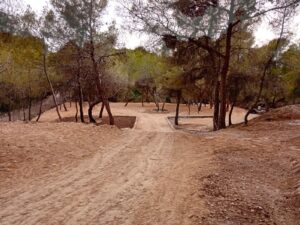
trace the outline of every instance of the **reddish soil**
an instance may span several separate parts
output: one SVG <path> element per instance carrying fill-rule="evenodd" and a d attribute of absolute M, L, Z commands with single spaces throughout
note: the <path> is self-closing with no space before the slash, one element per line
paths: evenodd
<path fill-rule="evenodd" d="M 135 124 L 136 120 L 136 117 L 132 116 L 114 116 L 114 118 L 115 126 L 121 129 L 126 128 L 133 128 Z M 95 118 L 97 122 L 96 125 L 109 125 L 109 117 L 106 116 L 101 119 L 99 119 Z M 64 117 L 62 121 L 65 122 L 76 122 L 76 121 L 75 117 Z M 89 121 L 89 117 L 87 116 L 84 117 L 84 118 L 86 122 Z M 80 120 L 80 118 L 77 119 Z"/>
<path fill-rule="evenodd" d="M 300 148 L 299 121 L 294 121 L 286 120 L 284 121 L 262 122 L 254 121 L 247 127 L 241 126 L 224 132 L 224 136 L 220 141 L 224 146 L 215 149 L 213 162 L 217 167 L 214 172 L 199 179 L 200 191 L 205 198 L 210 212 L 208 215 L 200 219 L 201 224 L 275 224 L 279 225 L 283 224 L 294 225 L 299 224 L 300 218 Z M 224 137 L 228 143 L 224 144 Z"/>
<path fill-rule="evenodd" d="M 153 113 L 154 104 L 148 104 L 143 108 L 138 104 L 131 104 L 126 108 L 121 104 L 112 104 L 113 113 L 120 116 L 136 116 L 137 123 L 134 129 L 119 129 L 115 127 L 75 123 L 55 123 L 56 117 L 54 109 L 45 113 L 41 119 L 41 123 L 0 123 L 0 224 L 55 224 L 140 225 L 144 224 L 175 225 L 201 224 L 210 225 L 262 224 L 267 225 L 298 225 L 300 220 L 300 121 L 300 106 L 292 106 L 277 110 L 251 121 L 248 127 L 239 125 L 229 129 L 212 133 L 188 133 L 171 128 L 167 118 L 174 115 L 175 105 L 166 105 L 167 113 Z M 234 113 L 235 123 L 241 122 L 245 111 L 238 109 Z M 62 113 L 65 118 L 74 116 L 74 108 Z M 205 107 L 199 116 L 208 116 L 213 112 Z M 190 121 L 181 120 L 181 124 L 188 130 Z M 182 106 L 180 115 L 187 116 L 187 108 Z M 202 126 L 211 126 L 211 120 L 201 121 Z M 194 106 L 191 115 L 198 115 Z"/>

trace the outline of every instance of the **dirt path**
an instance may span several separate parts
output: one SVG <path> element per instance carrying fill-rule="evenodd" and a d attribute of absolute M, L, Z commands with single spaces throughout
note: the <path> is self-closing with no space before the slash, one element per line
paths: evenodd
<path fill-rule="evenodd" d="M 167 105 L 168 113 L 153 113 L 153 104 L 141 109 L 140 105 L 132 104 L 125 110 L 122 104 L 114 104 L 113 109 L 115 115 L 137 115 L 137 123 L 134 130 L 112 128 L 108 126 L 101 127 L 90 125 L 70 123 L 53 123 L 56 117 L 54 111 L 50 111 L 43 115 L 41 124 L 8 123 L 0 124 L 0 225 L 25 224 L 47 224 L 148 225 L 190 225 L 203 224 L 207 225 L 226 224 L 280 224 L 295 225 L 299 214 L 298 197 L 285 197 L 288 192 L 293 193 L 299 182 L 298 162 L 300 162 L 298 135 L 299 127 L 298 120 L 288 120 L 281 122 L 262 122 L 255 126 L 236 128 L 200 136 L 173 130 L 168 124 L 167 117 L 173 115 L 174 105 Z M 242 119 L 242 110 L 237 110 L 235 118 Z M 208 115 L 212 112 L 207 108 L 200 114 Z M 70 110 L 62 116 L 70 116 L 75 113 Z M 182 115 L 187 115 L 183 108 Z"/>
<path fill-rule="evenodd" d="M 165 115 L 160 115 L 142 112 L 135 112 L 138 116 L 138 122 L 135 130 L 131 131 L 127 130 L 103 149 L 92 157 L 82 161 L 76 166 L 64 168 L 56 172 L 13 186 L 8 190 L 2 191 L 0 195 L 0 224 L 101 224 L 105 225 L 112 224 L 192 224 L 188 214 L 202 207 L 198 198 L 193 199 L 194 171 L 201 166 L 205 166 L 211 156 L 209 152 L 198 150 L 199 139 L 187 134 L 175 133 L 169 126 Z"/>

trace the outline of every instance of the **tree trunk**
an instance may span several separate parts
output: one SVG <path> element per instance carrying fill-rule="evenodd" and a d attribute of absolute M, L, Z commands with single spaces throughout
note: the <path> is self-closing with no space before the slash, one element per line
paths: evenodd
<path fill-rule="evenodd" d="M 285 9 L 281 26 L 281 32 L 279 37 L 277 40 L 276 45 L 273 52 L 267 62 L 264 68 L 264 70 L 262 76 L 260 80 L 260 85 L 258 94 L 256 99 L 254 103 L 249 109 L 246 114 L 244 120 L 244 124 L 247 125 L 248 123 L 248 118 L 251 112 L 257 105 L 261 97 L 263 89 L 266 76 L 269 69 L 272 64 L 272 62 L 280 46 L 280 44 L 284 31 L 286 16 L 286 10 L 288 9 Z"/>
<path fill-rule="evenodd" d="M 223 67 L 221 73 L 220 93 L 220 109 L 218 125 L 218 129 L 225 129 L 226 127 L 226 113 L 227 93 L 227 75 L 229 70 L 231 55 L 231 47 L 232 31 L 234 26 L 231 22 L 228 26 L 226 34 L 226 48 L 224 62 Z"/>
<path fill-rule="evenodd" d="M 90 107 L 93 103 L 92 102 L 89 95 L 87 95 L 88 106 Z"/>
<path fill-rule="evenodd" d="M 12 111 L 11 106 L 11 100 L 9 97 L 8 111 L 8 118 L 10 123 L 12 120 L 11 109 Z"/>
<path fill-rule="evenodd" d="M 23 120 L 25 123 L 26 119 L 26 114 L 24 106 L 22 108 L 23 116 Z"/>
<path fill-rule="evenodd" d="M 149 103 L 150 103 L 149 90 L 147 87 L 146 96 L 146 102 Z"/>
<path fill-rule="evenodd" d="M 75 115 L 75 121 L 78 122 L 78 108 L 77 101 L 75 101 L 76 114 Z"/>
<path fill-rule="evenodd" d="M 102 99 L 104 105 L 107 111 L 109 117 L 110 125 L 114 125 L 114 118 L 112 114 L 109 102 L 108 97 L 106 97 L 104 91 L 103 93 L 101 78 L 100 79 L 100 74 L 98 70 L 98 67 L 97 62 L 95 56 L 95 52 L 93 38 L 91 35 L 90 43 L 90 47 L 91 49 L 90 54 L 93 65 L 93 69 L 94 75 L 93 73 L 96 83 L 96 85 L 98 93 L 100 99 Z M 91 31 L 92 33 L 92 29 L 91 27 Z"/>
<path fill-rule="evenodd" d="M 236 102 L 237 101 L 234 101 L 231 106 L 229 114 L 229 126 L 232 126 L 232 115 Z"/>
<path fill-rule="evenodd" d="M 31 121 L 31 112 L 32 104 L 32 100 L 29 96 L 29 98 L 28 101 L 29 99 L 28 105 L 29 103 L 28 108 L 28 121 Z"/>
<path fill-rule="evenodd" d="M 70 90 L 69 97 L 69 106 L 71 109 L 72 105 L 72 95 Z"/>
<path fill-rule="evenodd" d="M 213 123 L 214 131 L 218 130 L 219 128 L 219 105 L 220 107 L 219 99 L 219 95 L 220 83 L 221 82 L 217 81 L 215 86 L 214 103 L 214 110 Z"/>
<path fill-rule="evenodd" d="M 102 101 L 101 109 L 99 114 L 99 118 L 103 118 L 103 114 L 104 108 L 105 107 L 103 102 Z"/>
<path fill-rule="evenodd" d="M 165 109 L 164 110 L 165 106 L 165 102 L 164 100 L 161 110 L 163 113 Z"/>
<path fill-rule="evenodd" d="M 88 111 L 88 113 L 89 119 L 91 123 L 96 123 L 96 121 L 93 117 L 93 108 L 102 101 L 100 100 L 96 101 L 95 102 L 90 104 Z"/>
<path fill-rule="evenodd" d="M 272 108 L 276 108 L 276 96 L 274 96 L 272 102 Z"/>
<path fill-rule="evenodd" d="M 130 98 L 126 98 L 126 102 L 124 106 L 125 107 L 127 107 L 129 103 L 130 102 L 134 100 L 133 98 L 128 99 Z"/>
<path fill-rule="evenodd" d="M 198 114 L 199 114 L 202 108 L 202 100 L 201 100 L 198 106 Z"/>
<path fill-rule="evenodd" d="M 83 103 L 83 94 L 81 84 L 82 83 L 78 82 L 78 86 L 79 98 L 79 105 L 80 119 L 83 124 L 85 122 L 84 118 Z"/>
<path fill-rule="evenodd" d="M 12 120 L 11 111 L 8 111 L 8 114 L 9 122 L 13 121 Z"/>
<path fill-rule="evenodd" d="M 157 101 L 155 102 L 157 109 L 158 113 L 160 110 L 160 106 L 158 102 Z"/>
<path fill-rule="evenodd" d="M 264 68 L 263 74 L 260 80 L 260 85 L 258 94 L 254 103 L 249 109 L 246 114 L 244 118 L 244 124 L 247 125 L 248 123 L 248 118 L 254 108 L 256 107 L 260 100 L 262 93 L 265 81 L 266 76 L 270 66 L 271 66 L 272 61 L 274 56 L 271 56 L 266 64 Z"/>
<path fill-rule="evenodd" d="M 48 75 L 46 64 L 46 50 L 43 51 L 45 51 L 43 55 L 43 65 L 44 73 L 46 77 L 48 83 L 50 87 L 53 98 L 53 99 L 55 106 L 56 110 L 59 120 L 59 121 L 63 121 L 62 120 L 59 110 L 55 94 L 53 86 L 51 81 Z M 44 48 L 46 48 L 45 45 Z"/>
<path fill-rule="evenodd" d="M 63 102 L 63 106 L 65 111 L 67 112 L 68 110 L 66 106 L 65 102 Z"/>
<path fill-rule="evenodd" d="M 175 121 L 175 125 L 178 126 L 179 124 L 179 112 L 181 97 L 181 90 L 178 90 L 177 93 L 177 101 L 176 110 Z"/>
<path fill-rule="evenodd" d="M 66 106 L 66 98 L 64 96 L 63 101 L 63 103 L 62 104 L 66 113 L 68 110 Z"/>
<path fill-rule="evenodd" d="M 108 99 L 103 99 L 103 103 L 105 107 L 109 117 L 110 125 L 114 125 L 114 118 L 112 114 Z"/>
<path fill-rule="evenodd" d="M 39 112 L 38 116 L 36 120 L 36 122 L 39 122 L 42 112 L 43 98 L 42 98 L 40 102 Z"/>
<path fill-rule="evenodd" d="M 230 108 L 230 103 L 228 101 L 226 104 L 226 112 L 228 112 Z"/>
<path fill-rule="evenodd" d="M 12 121 L 11 108 L 11 101 L 9 100 L 8 113 L 7 111 L 8 114 L 8 118 L 10 123 Z"/>
<path fill-rule="evenodd" d="M 157 108 L 157 112 L 161 111 L 160 110 L 160 103 L 157 97 L 155 89 L 152 93 L 151 91 L 151 94 L 153 98 L 155 104 Z"/>
<path fill-rule="evenodd" d="M 270 111 L 270 107 L 268 99 L 267 98 L 265 102 L 266 112 L 269 112 Z"/>

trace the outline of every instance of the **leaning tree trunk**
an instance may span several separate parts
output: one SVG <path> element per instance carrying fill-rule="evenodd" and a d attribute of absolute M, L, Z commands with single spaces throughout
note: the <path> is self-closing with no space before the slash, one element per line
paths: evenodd
<path fill-rule="evenodd" d="M 220 105 L 219 96 L 220 83 L 221 82 L 217 81 L 215 86 L 214 103 L 214 108 L 213 125 L 213 130 L 216 131 L 219 129 L 219 109 Z"/>
<path fill-rule="evenodd" d="M 65 97 L 63 97 L 63 101 L 62 104 L 64 108 L 65 112 L 69 111 L 68 110 L 66 105 L 66 101 L 67 102 Z"/>
<path fill-rule="evenodd" d="M 165 108 L 165 101 L 164 101 L 162 106 L 161 111 L 164 112 Z"/>
<path fill-rule="evenodd" d="M 37 116 L 36 122 L 39 122 L 42 112 L 43 98 L 42 98 L 40 102 L 39 111 L 38 118 Z"/>
<path fill-rule="evenodd" d="M 60 114 L 56 98 L 53 86 L 48 74 L 46 64 L 46 53 L 44 53 L 43 56 L 43 65 L 44 73 L 46 77 L 48 83 L 50 87 L 53 98 L 53 100 L 55 105 L 56 111 L 60 122 L 61 120 L 62 122 L 62 118 Z"/>
<path fill-rule="evenodd" d="M 100 100 L 98 100 L 90 104 L 88 111 L 88 113 L 89 119 L 91 123 L 96 123 L 96 121 L 93 116 L 93 108 L 102 101 Z"/>
<path fill-rule="evenodd" d="M 80 119 L 83 124 L 85 122 L 84 118 L 83 103 L 83 94 L 81 84 L 82 83 L 78 82 L 78 86 L 79 98 L 79 105 Z"/>
<path fill-rule="evenodd" d="M 234 101 L 231 106 L 229 114 L 229 126 L 232 126 L 233 125 L 232 120 L 232 115 L 234 108 L 236 104 L 236 101 Z"/>
<path fill-rule="evenodd" d="M 175 121 L 175 125 L 178 126 L 179 124 L 179 111 L 181 99 L 181 90 L 178 90 L 177 93 L 177 101 L 176 110 Z"/>
<path fill-rule="evenodd" d="M 110 125 L 114 125 L 114 118 L 112 114 L 109 102 L 107 98 L 104 98 L 103 101 L 105 107 L 109 117 Z"/>
<path fill-rule="evenodd" d="M 257 105 L 258 104 L 261 97 L 264 85 L 266 74 L 267 76 L 267 72 L 269 68 L 269 66 L 271 63 L 272 59 L 270 58 L 264 69 L 264 71 L 260 81 L 260 86 L 258 94 L 254 103 L 249 109 L 246 114 L 244 118 L 244 124 L 247 125 L 248 125 L 248 118 L 252 111 Z"/>
<path fill-rule="evenodd" d="M 75 107 L 76 111 L 74 112 L 76 112 L 75 117 L 75 121 L 78 122 L 78 105 L 76 100 L 75 102 Z"/>
<path fill-rule="evenodd" d="M 103 118 L 104 106 L 105 108 L 103 101 L 101 107 L 99 114 L 99 117 L 100 119 Z"/>
<path fill-rule="evenodd" d="M 64 110 L 67 112 L 68 110 L 66 106 L 65 101 L 63 103 Z"/>
<path fill-rule="evenodd" d="M 202 100 L 201 100 L 198 106 L 198 115 L 202 109 Z"/>
<path fill-rule="evenodd" d="M 94 43 L 93 38 L 91 35 L 90 44 L 90 49 L 91 47 L 90 55 L 93 67 L 93 73 L 96 83 L 96 85 L 98 93 L 100 100 L 101 98 L 108 114 L 109 118 L 110 125 L 114 125 L 114 118 L 112 114 L 108 98 L 105 94 L 102 87 L 103 84 L 102 84 L 99 71 L 98 70 L 98 66 L 95 54 Z M 92 27 L 91 27 L 90 28 L 92 34 Z M 91 26 L 91 23 L 90 25 Z"/>
<path fill-rule="evenodd" d="M 265 81 L 267 73 L 277 52 L 280 46 L 280 44 L 284 31 L 286 16 L 286 10 L 288 9 L 285 9 L 284 15 L 281 26 L 281 32 L 279 37 L 277 40 L 276 45 L 274 51 L 271 55 L 266 64 L 264 68 L 264 70 L 260 80 L 260 85 L 258 94 L 254 103 L 249 109 L 246 114 L 244 120 L 244 124 L 247 125 L 248 123 L 248 118 L 253 109 L 257 106 L 261 97 Z"/>
<path fill-rule="evenodd" d="M 124 107 L 127 107 L 129 103 L 129 100 L 127 99 L 125 104 Z"/>

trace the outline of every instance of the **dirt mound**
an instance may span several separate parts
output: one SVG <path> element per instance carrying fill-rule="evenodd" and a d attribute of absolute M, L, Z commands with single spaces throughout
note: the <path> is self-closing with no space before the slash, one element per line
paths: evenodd
<path fill-rule="evenodd" d="M 297 105 L 293 105 L 287 106 L 280 108 L 272 110 L 269 112 L 265 114 L 260 117 L 255 119 L 254 121 L 274 121 L 293 120 L 299 120 L 300 118 L 300 106 L 299 104 Z"/>
<path fill-rule="evenodd" d="M 6 185 L 10 187 L 19 183 L 23 180 L 34 178 L 60 170 L 63 168 L 76 165 L 83 160 L 92 157 L 95 153 L 103 150 L 103 146 L 110 143 L 110 139 L 117 139 L 121 132 L 118 128 L 111 127 L 106 125 L 102 126 L 89 126 L 79 123 L 33 123 L 13 122 L 15 123 L 0 123 L 0 189 Z"/>

